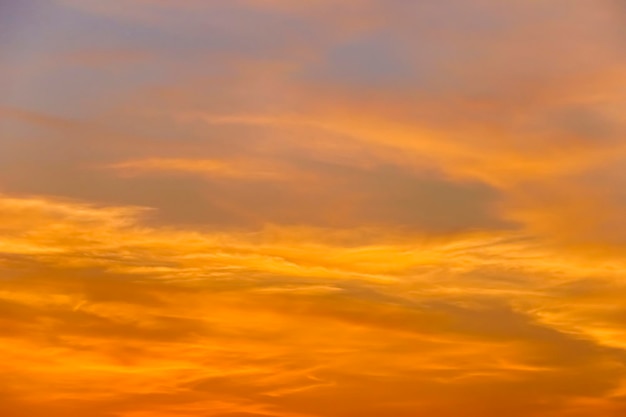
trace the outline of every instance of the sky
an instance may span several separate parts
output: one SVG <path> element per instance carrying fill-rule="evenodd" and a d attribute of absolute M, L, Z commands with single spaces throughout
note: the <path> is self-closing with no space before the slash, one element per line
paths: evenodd
<path fill-rule="evenodd" d="M 626 414 L 626 4 L 619 0 L 0 0 L 0 414 L 5 417 L 618 417 Z"/>

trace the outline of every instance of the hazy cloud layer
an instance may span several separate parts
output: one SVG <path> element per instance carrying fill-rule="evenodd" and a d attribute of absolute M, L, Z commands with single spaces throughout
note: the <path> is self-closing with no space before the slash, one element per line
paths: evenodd
<path fill-rule="evenodd" d="M 626 410 L 626 332 L 624 328 L 626 229 L 622 226 L 626 203 L 626 66 L 623 7 L 617 1 L 467 1 L 409 2 L 398 0 L 301 1 L 265 0 L 209 1 L 29 0 L 0 6 L 0 24 L 8 29 L 0 41 L 0 302 L 0 411 L 8 417 L 146 417 L 247 416 L 322 417 L 392 416 L 545 417 L 621 416 Z"/>

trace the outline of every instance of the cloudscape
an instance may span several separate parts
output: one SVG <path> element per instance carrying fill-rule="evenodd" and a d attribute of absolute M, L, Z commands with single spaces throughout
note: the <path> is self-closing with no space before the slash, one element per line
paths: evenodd
<path fill-rule="evenodd" d="M 626 415 L 626 5 L 616 0 L 9 0 L 0 2 L 0 410 L 2 417 L 615 417 Z"/>

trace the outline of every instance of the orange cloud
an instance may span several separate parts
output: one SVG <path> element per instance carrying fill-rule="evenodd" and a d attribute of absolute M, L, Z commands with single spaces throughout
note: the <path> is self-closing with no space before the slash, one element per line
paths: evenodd
<path fill-rule="evenodd" d="M 0 306 L 0 411 L 8 417 L 198 417 L 346 417 L 391 416 L 546 417 L 621 416 L 625 410 L 624 252 L 625 160 L 623 32 L 614 6 L 602 1 L 557 0 L 553 2 L 444 0 L 439 2 L 242 0 L 238 1 L 90 1 L 58 0 L 22 14 L 29 39 L 5 41 L 7 54 L 0 70 L 11 81 L 0 111 L 3 138 L 0 142 Z"/>
<path fill-rule="evenodd" d="M 135 172 L 174 172 L 203 174 L 208 176 L 257 180 L 285 179 L 286 175 L 278 171 L 273 167 L 264 168 L 252 162 L 241 161 L 235 162 L 229 162 L 217 160 L 172 159 L 145 159 L 147 160 L 128 161 L 117 163 L 110 166 L 111 168 L 122 172 L 126 172 L 130 173 Z"/>
<path fill-rule="evenodd" d="M 502 394 L 518 402 L 529 413 L 537 395 L 523 392 L 539 383 L 553 401 L 580 395 L 608 395 L 619 382 L 621 352 L 613 349 L 620 322 L 608 320 L 606 333 L 580 326 L 578 320 L 596 313 L 561 287 L 591 274 L 608 278 L 624 270 L 566 258 L 519 236 L 470 236 L 416 245 L 412 239 L 400 239 L 394 244 L 344 244 L 355 237 L 324 237 L 324 231 L 270 231 L 259 234 L 224 235 L 148 228 L 138 223 L 139 208 L 109 208 L 37 198 L 3 197 L 0 205 L 4 226 L 2 244 L 7 275 L 0 292 L 7 343 L 0 346 L 6 358 L 5 372 L 12 377 L 7 387 L 18 407 L 36 414 L 40 403 L 59 414 L 77 415 L 92 408 L 116 410 L 119 415 L 142 415 L 148 408 L 159 415 L 192 415 L 202 410 L 218 415 L 252 412 L 280 416 L 325 414 L 334 409 L 330 404 L 340 400 L 345 413 L 368 412 L 351 400 L 359 391 L 376 395 L 375 407 L 453 412 L 441 405 L 438 395 L 452 394 L 472 412 L 482 410 L 458 390 L 470 390 L 479 397 L 498 384 Z M 438 392 L 429 402 L 403 403 L 414 389 Z M 555 297 L 570 304 L 569 314 L 557 306 Z M 33 398 L 33 392 L 51 384 L 57 387 Z M 54 339 L 40 339 L 40 334 L 58 334 Z M 394 388 L 383 390 L 381 379 Z M 589 383 L 589 371 L 599 378 Z"/>

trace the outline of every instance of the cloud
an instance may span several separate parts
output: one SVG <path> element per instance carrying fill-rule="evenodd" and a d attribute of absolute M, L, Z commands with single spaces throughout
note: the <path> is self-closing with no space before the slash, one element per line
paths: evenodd
<path fill-rule="evenodd" d="M 49 2 L 35 15 L 20 14 L 30 37 L 19 45 L 13 36 L 0 70 L 13 87 L 1 106 L 0 173 L 0 366 L 0 407 L 8 417 L 68 416 L 127 417 L 235 416 L 326 417 L 437 415 L 447 417 L 623 415 L 624 405 L 624 236 L 624 60 L 614 4 L 602 1 L 511 2 L 448 0 L 436 2 L 243 0 L 239 1 L 63 1 Z"/>
<path fill-rule="evenodd" d="M 213 160 L 173 159 L 146 159 L 148 160 L 128 161 L 113 164 L 110 168 L 124 172 L 172 172 L 193 173 L 217 177 L 236 178 L 255 180 L 279 179 L 286 177 L 279 172 L 273 172 L 271 168 L 254 167 L 254 163 L 243 161 L 233 163 L 229 163 L 225 161 Z"/>
<path fill-rule="evenodd" d="M 557 266 L 558 252 L 538 256 L 533 245 L 521 238 L 480 236 L 425 242 L 419 248 L 410 240 L 392 245 L 341 245 L 345 238 L 321 244 L 315 232 L 266 231 L 262 234 L 209 234 L 145 226 L 139 221 L 142 210 L 130 207 L 100 207 L 68 201 L 4 196 L 0 205 L 4 225 L 2 241 L 6 272 L 0 295 L 5 331 L 2 349 L 18 409 L 38 411 L 29 404 L 45 403 L 58 413 L 78 413 L 96 407 L 129 416 L 150 409 L 181 416 L 203 410 L 219 413 L 249 412 L 271 415 L 317 415 L 331 412 L 350 415 L 384 409 L 438 411 L 446 415 L 463 406 L 473 415 L 498 412 L 501 402 L 487 407 L 483 397 L 497 380 L 502 395 L 520 406 L 520 415 L 537 411 L 536 385 L 557 409 L 571 396 L 606 396 L 619 384 L 624 354 L 609 337 L 550 314 L 555 296 L 571 306 L 565 317 L 590 317 L 573 293 L 545 285 Z M 573 280 L 587 273 L 564 258 L 559 274 Z M 402 402 L 419 391 L 430 390 L 434 399 L 423 404 Z M 367 409 L 349 399 L 365 389 L 373 398 Z M 58 379 L 65 381 L 34 400 L 29 393 Z M 522 281 L 506 280 L 515 266 L 524 275 Z M 504 278 L 486 280 L 485 270 L 498 269 Z M 589 263 L 595 274 L 609 274 L 612 269 Z M 456 400 L 446 407 L 438 399 L 451 394 Z M 618 317 L 607 322 L 616 332 L 620 327 Z M 477 295 L 476 288 L 505 290 Z M 333 408 L 334 398 L 342 398 L 341 408 Z M 463 275 L 470 272 L 477 276 L 469 282 Z M 529 298 L 528 289 L 534 288 L 537 294 Z"/>

